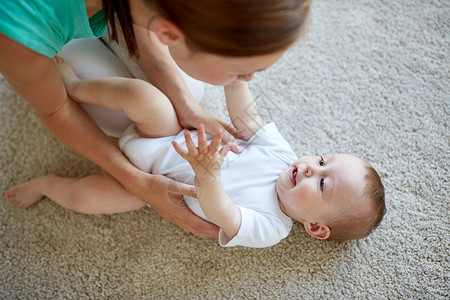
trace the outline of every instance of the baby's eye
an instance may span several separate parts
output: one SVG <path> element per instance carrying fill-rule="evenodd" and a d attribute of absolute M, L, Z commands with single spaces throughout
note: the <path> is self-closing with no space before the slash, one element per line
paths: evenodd
<path fill-rule="evenodd" d="M 320 155 L 319 165 L 322 166 L 324 165 L 324 158 L 321 156 Z"/>
<path fill-rule="evenodd" d="M 324 185 L 324 178 L 321 178 L 319 183 L 320 189 L 323 193 Z"/>

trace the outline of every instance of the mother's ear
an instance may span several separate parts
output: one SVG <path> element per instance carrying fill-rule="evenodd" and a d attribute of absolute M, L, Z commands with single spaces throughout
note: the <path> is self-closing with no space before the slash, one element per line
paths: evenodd
<path fill-rule="evenodd" d="M 152 22 L 151 30 L 158 38 L 161 43 L 171 47 L 174 43 L 185 40 L 182 32 L 176 25 L 171 22 L 167 20 L 162 18 L 158 18 Z"/>
<path fill-rule="evenodd" d="M 327 225 L 323 224 L 313 223 L 306 221 L 305 220 L 303 224 L 304 226 L 306 231 L 312 236 L 319 239 L 327 239 L 330 235 L 330 229 Z"/>

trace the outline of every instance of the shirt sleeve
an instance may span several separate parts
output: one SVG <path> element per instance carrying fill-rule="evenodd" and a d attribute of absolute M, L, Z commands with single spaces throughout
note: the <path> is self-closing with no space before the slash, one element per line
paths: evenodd
<path fill-rule="evenodd" d="M 242 218 L 241 225 L 237 234 L 233 239 L 230 239 L 221 229 L 219 233 L 219 244 L 224 247 L 241 246 L 257 248 L 269 247 L 276 244 L 288 235 L 292 227 L 292 220 L 289 219 L 283 220 L 273 215 L 261 213 L 251 209 L 244 208 L 239 206 Z"/>
<path fill-rule="evenodd" d="M 34 1 L 2 0 L 0 3 L 0 32 L 26 47 L 36 52 L 51 58 L 62 49 L 64 45 L 74 38 L 92 38 L 102 36 L 106 29 L 107 23 L 102 9 L 89 19 L 86 13 L 86 7 L 84 1 L 77 0 L 65 1 L 58 0 L 46 1 Z"/>

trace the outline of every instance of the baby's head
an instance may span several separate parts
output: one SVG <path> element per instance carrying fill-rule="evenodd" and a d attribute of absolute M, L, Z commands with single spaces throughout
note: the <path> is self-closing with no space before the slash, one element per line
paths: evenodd
<path fill-rule="evenodd" d="M 281 208 L 285 214 L 302 223 L 309 234 L 319 239 L 348 240 L 363 238 L 371 233 L 380 223 L 385 213 L 384 188 L 380 178 L 376 171 L 368 164 L 359 158 L 349 154 L 331 154 L 324 156 L 303 156 L 290 165 L 279 177 L 276 184 L 276 188 Z"/>

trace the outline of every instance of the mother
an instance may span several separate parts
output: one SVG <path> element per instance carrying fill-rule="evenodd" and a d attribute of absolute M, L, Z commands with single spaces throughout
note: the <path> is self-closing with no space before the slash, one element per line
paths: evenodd
<path fill-rule="evenodd" d="M 69 98 L 52 59 L 66 43 L 75 38 L 101 37 L 108 23 L 111 40 L 122 40 L 128 51 L 151 82 L 167 95 L 176 109 L 180 124 L 185 127 L 193 127 L 202 122 L 210 133 L 225 125 L 203 110 L 193 98 L 173 61 L 185 72 L 198 80 L 217 85 L 224 85 L 236 79 L 249 81 L 255 72 L 266 68 L 279 59 L 284 52 L 300 36 L 308 15 L 309 7 L 308 0 L 89 0 L 3 0 L 0 5 L 0 71 L 15 91 L 28 101 L 42 121 L 55 136 L 75 151 L 89 159 L 111 175 L 129 191 L 148 203 L 164 218 L 198 235 L 217 236 L 217 227 L 198 218 L 186 208 L 181 208 L 175 204 L 182 195 L 193 195 L 194 187 L 175 182 L 163 176 L 147 174 L 134 167 L 79 105 Z"/>

